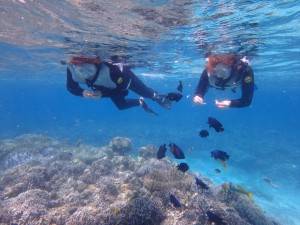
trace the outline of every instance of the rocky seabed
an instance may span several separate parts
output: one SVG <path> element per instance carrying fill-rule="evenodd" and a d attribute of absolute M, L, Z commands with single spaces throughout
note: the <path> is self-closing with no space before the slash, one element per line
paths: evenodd
<path fill-rule="evenodd" d="M 199 178 L 209 186 L 209 190 L 201 190 L 195 183 L 195 174 L 191 172 L 183 173 L 176 169 L 176 164 L 167 158 L 160 160 L 156 159 L 157 146 L 145 146 L 140 148 L 138 156 L 133 157 L 129 154 L 134 150 L 130 139 L 121 137 L 114 137 L 107 145 L 99 147 L 86 145 L 78 142 L 73 145 L 41 135 L 28 134 L 11 139 L 0 140 L 0 225 L 7 225 L 205 225 L 212 224 L 207 215 L 208 210 L 223 219 L 225 225 L 273 225 L 278 224 L 264 214 L 262 210 L 244 195 L 237 193 L 229 189 L 223 189 L 224 185 L 216 186 L 208 179 L 198 174 Z M 170 202 L 170 194 L 176 196 L 181 204 L 181 208 L 175 208 Z"/>

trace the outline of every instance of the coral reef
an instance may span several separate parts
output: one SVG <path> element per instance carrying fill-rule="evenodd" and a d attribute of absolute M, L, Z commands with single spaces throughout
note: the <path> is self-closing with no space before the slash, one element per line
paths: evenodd
<path fill-rule="evenodd" d="M 158 149 L 158 148 L 152 145 L 146 145 L 148 146 L 144 146 L 139 149 L 139 156 L 145 159 L 156 158 L 157 153 Z"/>
<path fill-rule="evenodd" d="M 198 187 L 195 181 L 195 174 L 189 172 L 183 173 L 168 159 L 159 160 L 155 158 L 156 148 L 152 146 L 141 147 L 139 156 L 135 157 L 129 155 L 132 148 L 130 139 L 118 137 L 114 138 L 107 146 L 97 147 L 80 144 L 74 146 L 46 137 L 38 135 L 24 135 L 13 139 L 0 141 L 0 163 L 1 167 L 0 182 L 0 224 L 37 225 L 46 225 L 51 224 L 64 225 L 188 225 L 210 224 L 207 212 L 211 212 L 221 218 L 226 224 L 235 225 L 274 225 L 278 223 L 265 216 L 261 210 L 250 200 L 244 195 L 235 191 L 230 185 L 224 186 L 215 186 L 206 177 L 197 176 L 206 183 L 209 188 L 204 190 Z M 170 202 L 171 193 L 180 201 L 181 207 L 176 209 Z"/>
<path fill-rule="evenodd" d="M 128 138 L 120 137 L 115 137 L 110 141 L 109 146 L 113 151 L 118 153 L 122 155 L 130 151 L 132 147 L 131 142 L 132 141 Z"/>

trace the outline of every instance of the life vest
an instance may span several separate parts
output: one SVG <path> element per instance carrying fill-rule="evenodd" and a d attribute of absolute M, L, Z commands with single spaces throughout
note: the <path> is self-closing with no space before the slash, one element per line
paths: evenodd
<path fill-rule="evenodd" d="M 99 70 L 98 74 L 95 74 L 96 78 L 93 85 L 98 86 L 104 86 L 104 87 L 113 89 L 117 87 L 117 86 L 113 80 L 111 78 L 110 74 L 110 70 L 108 66 L 104 63 L 103 64 L 99 66 L 102 67 Z"/>

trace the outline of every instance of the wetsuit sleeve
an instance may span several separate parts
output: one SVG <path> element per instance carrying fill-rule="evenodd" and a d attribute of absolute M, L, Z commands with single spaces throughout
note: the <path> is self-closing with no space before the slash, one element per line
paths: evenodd
<path fill-rule="evenodd" d="M 208 75 L 206 70 L 203 71 L 197 86 L 195 93 L 195 95 L 197 95 L 201 97 L 205 97 L 203 96 L 205 95 L 207 91 L 209 86 L 209 82 Z"/>
<path fill-rule="evenodd" d="M 242 91 L 242 95 L 240 99 L 231 100 L 230 108 L 231 107 L 245 107 L 250 105 L 252 101 L 254 89 L 254 75 L 252 69 L 249 67 L 248 67 L 242 79 L 242 86 L 241 84 Z"/>
<path fill-rule="evenodd" d="M 79 96 L 83 96 L 83 92 L 84 90 L 80 87 L 78 83 L 73 80 L 71 72 L 69 68 L 67 68 L 67 90 L 74 95 Z"/>

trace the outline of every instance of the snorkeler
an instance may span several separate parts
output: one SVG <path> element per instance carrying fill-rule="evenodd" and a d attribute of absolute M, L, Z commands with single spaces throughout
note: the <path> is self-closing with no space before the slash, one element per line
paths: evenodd
<path fill-rule="evenodd" d="M 138 106 L 142 106 L 145 111 L 150 113 L 157 114 L 149 108 L 143 98 L 148 98 L 153 100 L 163 107 L 169 109 L 171 105 L 172 100 L 167 98 L 167 95 L 161 95 L 152 89 L 148 87 L 131 71 L 129 67 L 119 62 L 115 63 L 114 61 L 110 63 L 102 61 L 99 57 L 93 57 L 77 56 L 72 58 L 68 64 L 67 73 L 67 88 L 73 95 L 85 97 L 85 98 L 98 99 L 102 97 L 109 97 L 117 107 L 118 109 L 122 110 Z M 141 96 L 139 99 L 133 99 L 125 98 L 128 94 L 130 90 Z M 80 84 L 85 84 L 89 89 L 89 90 L 81 88 Z"/>
<path fill-rule="evenodd" d="M 254 87 L 254 75 L 252 70 L 246 57 L 240 57 L 236 55 L 210 55 L 207 59 L 206 67 L 202 73 L 201 77 L 196 89 L 195 94 L 193 98 L 193 102 L 200 105 L 205 104 L 204 100 L 204 96 L 208 90 L 209 86 L 222 90 L 229 88 L 235 91 L 235 88 L 241 86 L 241 98 L 232 100 L 215 100 L 215 103 L 218 108 L 237 107 L 245 107 L 250 105 L 253 97 Z"/>

